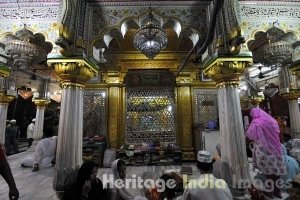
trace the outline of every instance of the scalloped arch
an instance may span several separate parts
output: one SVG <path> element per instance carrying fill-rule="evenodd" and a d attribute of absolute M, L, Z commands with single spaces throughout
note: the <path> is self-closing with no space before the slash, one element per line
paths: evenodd
<path fill-rule="evenodd" d="M 115 38 L 118 42 L 119 44 L 119 40 L 123 39 L 122 32 L 121 34 L 120 30 L 118 26 L 113 26 L 109 27 L 103 30 L 100 37 L 96 38 L 92 41 L 92 45 L 96 40 L 102 39 L 105 44 L 105 48 L 108 48 L 111 41 Z"/>
<path fill-rule="evenodd" d="M 187 27 L 183 29 L 181 33 L 181 37 L 189 38 L 193 43 L 193 46 L 195 46 L 198 42 L 200 40 L 200 36 L 199 32 L 195 29 L 190 27 Z"/>
<path fill-rule="evenodd" d="M 265 29 L 261 29 L 253 31 L 251 35 L 251 38 L 248 38 L 245 44 L 246 44 L 247 48 L 248 48 L 250 42 L 252 42 L 256 40 L 258 36 L 258 34 L 265 34 L 273 28 L 275 27 L 273 26 L 271 26 Z M 286 34 L 290 34 L 289 36 L 295 37 L 295 39 L 299 40 L 300 38 L 299 34 L 296 32 L 292 30 L 287 30 L 280 27 L 276 27 L 276 28 L 281 30 L 282 31 Z"/>
<path fill-rule="evenodd" d="M 171 17 L 169 17 L 165 19 L 163 24 L 162 28 L 167 29 L 165 28 L 169 28 L 175 31 L 176 32 L 178 37 L 180 36 L 182 30 L 182 26 L 180 22 L 177 18 Z"/>
<path fill-rule="evenodd" d="M 128 17 L 121 21 L 120 26 L 120 31 L 123 37 L 123 39 L 125 35 L 129 29 L 138 29 L 140 28 L 138 24 L 138 18 L 134 17 Z"/>

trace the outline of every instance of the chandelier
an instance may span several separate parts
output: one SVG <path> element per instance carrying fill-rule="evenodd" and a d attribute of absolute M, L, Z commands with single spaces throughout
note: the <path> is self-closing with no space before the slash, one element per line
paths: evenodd
<path fill-rule="evenodd" d="M 45 41 L 45 37 L 40 33 L 34 34 L 30 31 L 24 25 L 24 28 L 18 31 L 14 34 L 9 34 L 4 37 L 3 43 L 5 44 L 5 48 L 8 55 L 12 57 L 14 62 L 14 66 L 18 67 L 27 68 L 29 65 L 41 63 L 47 59 L 47 55 L 52 51 L 52 44 Z"/>
<path fill-rule="evenodd" d="M 249 48 L 253 53 L 254 62 L 259 63 L 261 63 L 266 66 L 280 65 L 286 60 L 290 58 L 293 52 L 292 44 L 295 39 L 290 33 L 286 33 L 282 30 L 274 26 L 268 30 L 265 34 L 261 34 L 255 35 L 256 40 L 252 41 L 251 46 L 250 45 Z M 251 48 L 253 45 L 252 49 Z"/>
<path fill-rule="evenodd" d="M 293 52 L 292 46 L 291 43 L 290 43 L 286 41 L 277 41 L 279 42 L 275 42 L 266 44 L 253 53 L 255 58 L 256 58 L 256 62 L 264 64 L 266 66 L 270 66 L 280 64 L 284 61 L 290 57 Z"/>
<path fill-rule="evenodd" d="M 138 30 L 134 37 L 134 44 L 135 48 L 142 52 L 147 58 L 152 59 L 163 49 L 166 48 L 168 42 L 166 33 L 162 27 L 162 19 L 161 19 L 157 16 L 155 16 L 152 12 L 150 8 L 148 16 L 147 15 L 145 19 L 140 19 L 140 25 L 141 29 Z"/>

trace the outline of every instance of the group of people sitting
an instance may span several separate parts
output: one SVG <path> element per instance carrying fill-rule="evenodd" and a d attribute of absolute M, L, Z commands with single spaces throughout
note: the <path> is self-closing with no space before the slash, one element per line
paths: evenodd
<path fill-rule="evenodd" d="M 90 181 L 83 181 L 81 177 L 82 169 L 79 170 L 78 176 L 78 180 L 74 185 L 77 189 L 76 197 L 69 198 L 67 194 L 72 194 L 72 192 L 65 194 L 65 199 L 80 199 L 83 195 L 87 199 L 92 199 L 96 194 L 94 190 L 86 188 L 93 188 L 91 183 L 98 183 L 93 185 L 102 188 L 97 191 L 102 193 L 102 199 L 120 200 L 141 199 L 145 198 L 155 200 L 165 199 L 170 200 L 176 199 L 189 200 L 211 199 L 218 200 L 232 199 L 233 189 L 231 184 L 230 175 L 224 176 L 221 172 L 224 168 L 226 162 L 218 160 L 214 163 L 211 155 L 205 151 L 199 151 L 197 157 L 197 166 L 201 173 L 200 178 L 190 181 L 184 188 L 183 186 L 171 188 L 166 187 L 164 191 L 159 192 L 158 188 L 148 188 L 145 193 L 145 197 L 135 197 L 128 188 L 110 187 L 110 192 L 104 192 L 103 187 L 100 180 L 95 178 L 94 170 L 90 168 L 89 173 Z M 258 177 L 264 181 L 272 181 L 275 183 L 282 180 L 284 184 L 282 188 L 274 183 L 273 188 L 259 188 L 263 190 L 270 189 L 263 192 L 264 196 L 271 199 L 275 197 L 282 198 L 281 192 L 290 184 L 294 184 L 293 180 L 300 171 L 298 162 L 288 155 L 285 147 L 280 143 L 279 134 L 279 127 L 275 119 L 259 108 L 253 108 L 251 112 L 252 121 L 246 132 L 246 136 L 253 142 L 253 157 L 252 161 L 254 170 L 258 172 Z M 126 165 L 120 158 L 112 163 L 112 173 L 115 179 L 119 179 L 125 181 L 126 177 Z M 176 175 L 168 173 L 161 176 L 160 179 L 166 181 L 170 179 L 178 179 Z M 218 154 L 221 156 L 221 146 L 217 145 Z M 205 184 L 208 181 L 210 187 L 197 187 Z M 232 176 L 235 171 L 231 170 Z M 82 168 L 89 164 L 84 164 Z M 178 186 L 178 180 L 175 185 Z M 291 199 L 293 198 L 293 194 L 291 194 Z M 94 191 L 90 193 L 86 191 Z M 177 197 L 178 193 L 181 196 Z M 227 186 L 228 182 L 230 187 Z"/>
<path fill-rule="evenodd" d="M 191 180 L 185 185 L 180 175 L 174 172 L 162 174 L 159 180 L 165 183 L 173 179 L 173 188 L 166 185 L 162 191 L 160 186 L 155 186 L 148 188 L 144 188 L 144 195 L 140 196 L 135 196 L 125 183 L 127 179 L 126 174 L 126 166 L 124 161 L 120 159 L 113 161 L 111 165 L 111 171 L 115 182 L 118 181 L 119 185 L 111 184 L 103 185 L 102 181 L 97 178 L 98 165 L 91 161 L 85 162 L 79 169 L 75 183 L 69 188 L 67 188 L 63 196 L 63 200 L 80 200 L 84 199 L 89 200 L 97 199 L 120 200 L 146 199 L 155 200 L 173 200 L 177 199 L 186 200 L 199 200 L 203 199 L 224 200 L 231 200 L 235 194 L 231 179 L 234 172 L 229 163 L 222 159 L 213 159 L 210 153 L 206 151 L 199 151 L 197 155 L 197 167 L 201 174 L 197 179 Z M 253 108 L 250 114 L 252 118 L 250 125 L 246 131 L 246 135 L 253 143 L 253 157 L 252 159 L 253 169 L 258 172 L 258 178 L 264 181 L 272 181 L 275 183 L 282 179 L 284 188 L 282 188 L 276 184 L 272 184 L 273 188 L 262 188 L 268 190 L 263 191 L 264 196 L 271 199 L 275 197 L 282 198 L 281 192 L 289 185 L 296 187 L 300 187 L 300 181 L 298 182 L 300 170 L 298 161 L 287 155 L 286 147 L 280 143 L 279 134 L 279 128 L 275 119 L 261 109 Z M 41 167 L 47 167 L 52 166 L 55 156 L 57 138 L 53 136 L 53 130 L 45 130 L 45 138 L 39 141 L 32 156 L 23 159 L 21 165 L 24 167 L 33 167 L 33 171 L 37 170 Z M 290 195 L 290 199 L 299 199 L 299 194 L 295 190 Z M 221 145 L 217 145 L 218 154 L 221 156 Z M 224 176 L 224 167 L 229 169 Z M 254 196 L 251 199 L 259 199 Z"/>
<path fill-rule="evenodd" d="M 189 200 L 197 199 L 232 200 L 232 195 L 225 181 L 224 180 L 215 178 L 212 173 L 213 161 L 212 157 L 208 151 L 199 151 L 197 157 L 197 166 L 201 173 L 199 178 L 189 182 L 185 188 L 183 186 L 183 181 L 178 174 L 173 172 L 164 174 L 159 178 L 161 183 L 165 183 L 163 191 L 159 185 L 155 185 L 149 188 L 144 188 L 145 193 L 144 196 L 137 196 L 132 193 L 130 189 L 126 187 L 126 166 L 123 160 L 119 159 L 113 161 L 111 168 L 114 180 L 114 183 L 119 183 L 117 185 L 109 183 L 108 185 L 103 186 L 101 180 L 96 177 L 97 173 L 97 165 L 91 161 L 85 162 L 78 171 L 77 180 L 70 188 L 66 190 L 63 196 L 63 200 L 92 200 L 96 199 L 119 200 L 132 200 L 137 199 L 163 200 L 165 199 L 170 200 L 176 199 Z M 172 187 L 166 183 L 170 182 L 172 180 L 174 181 Z M 208 182 L 210 183 L 205 187 L 200 187 Z"/>

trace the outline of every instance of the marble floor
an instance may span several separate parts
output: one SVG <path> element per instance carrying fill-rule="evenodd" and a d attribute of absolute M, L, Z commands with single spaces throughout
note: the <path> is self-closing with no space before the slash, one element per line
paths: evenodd
<path fill-rule="evenodd" d="M 13 175 L 15 179 L 16 184 L 20 194 L 20 200 L 56 200 L 58 199 L 52 187 L 54 168 L 43 169 L 33 173 L 31 168 L 24 168 L 20 167 L 20 161 L 25 157 L 32 154 L 34 152 L 28 150 L 28 151 L 12 155 L 7 158 L 12 170 Z M 170 166 L 127 166 L 127 175 L 130 177 L 154 178 L 158 178 L 162 174 L 167 171 L 173 171 L 180 172 L 182 165 L 172 165 Z M 8 187 L 6 183 L 2 177 L 0 177 L 0 200 L 4 200 L 8 199 Z M 200 175 L 195 163 L 184 163 L 183 165 L 192 167 L 193 174 L 188 176 L 187 178 L 196 178 Z M 97 176 L 99 178 L 103 181 L 105 175 L 111 174 L 111 168 L 99 168 Z M 144 196 L 144 191 L 140 189 L 132 189 L 133 193 L 138 196 Z M 284 194 L 285 200 L 288 194 Z M 250 173 L 253 175 L 253 172 Z"/>
<path fill-rule="evenodd" d="M 33 173 L 31 168 L 22 168 L 20 165 L 20 161 L 25 157 L 32 154 L 32 150 L 20 153 L 16 154 L 7 157 L 9 163 L 18 189 L 20 194 L 20 200 L 57 200 L 56 194 L 53 190 L 52 185 L 54 169 L 52 168 L 43 169 Z M 180 172 L 181 166 L 179 165 L 174 165 L 170 166 L 127 166 L 127 173 L 129 177 L 141 177 L 148 178 L 146 177 L 156 178 L 160 176 L 163 172 L 168 171 L 175 171 Z M 4 180 L 0 175 L 0 200 L 8 199 L 8 186 Z M 97 176 L 99 178 L 102 180 L 105 174 L 107 175 L 111 174 L 111 168 L 99 168 Z M 193 167 L 193 175 L 189 175 L 188 178 L 195 178 L 199 176 L 199 173 L 197 169 L 195 164 L 187 163 L 186 165 Z M 144 196 L 143 191 L 139 189 L 132 189 L 133 193 L 138 196 Z"/>

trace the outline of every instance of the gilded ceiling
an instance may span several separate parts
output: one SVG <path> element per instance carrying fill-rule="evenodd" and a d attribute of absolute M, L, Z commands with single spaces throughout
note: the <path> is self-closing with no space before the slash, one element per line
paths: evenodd
<path fill-rule="evenodd" d="M 206 33 L 208 24 L 207 16 L 207 9 L 212 1 L 193 1 L 183 0 L 163 1 L 141 0 L 132 1 L 126 0 L 75 0 L 71 2 L 83 3 L 79 7 L 80 12 L 84 13 L 80 18 L 73 31 L 78 33 L 84 41 L 84 55 L 95 62 L 102 70 L 120 70 L 137 69 L 141 67 L 149 68 L 168 69 L 176 71 L 186 57 L 189 52 L 195 44 L 194 36 L 198 34 L 200 43 L 202 43 Z M 60 25 L 65 9 L 65 5 L 62 0 L 18 0 L 2 0 L 0 6 L 0 37 L 9 32 L 13 33 L 21 29 L 26 24 L 28 29 L 36 33 L 41 33 L 45 36 L 46 40 L 52 43 L 53 49 L 49 56 L 56 56 L 60 54 L 60 47 L 55 44 L 55 40 L 59 37 L 59 31 Z M 300 5 L 298 0 L 280 1 L 248 1 L 240 0 L 238 2 L 239 6 L 238 13 L 241 25 L 242 32 L 247 42 L 253 40 L 257 31 L 261 31 L 266 32 L 277 19 L 277 26 L 286 32 L 290 30 L 300 32 Z M 133 37 L 138 29 L 138 19 L 148 11 L 149 7 L 164 20 L 164 25 L 169 41 L 167 47 L 153 60 L 149 60 L 142 54 L 133 47 Z M 107 61 L 106 63 L 99 63 L 95 57 L 100 48 L 105 48 L 103 55 Z M 184 70 L 199 70 L 193 62 L 193 54 Z M 122 29 L 122 24 L 126 24 L 126 29 Z M 180 25 L 180 31 L 174 27 Z M 69 23 L 74 23 L 71 19 Z"/>

